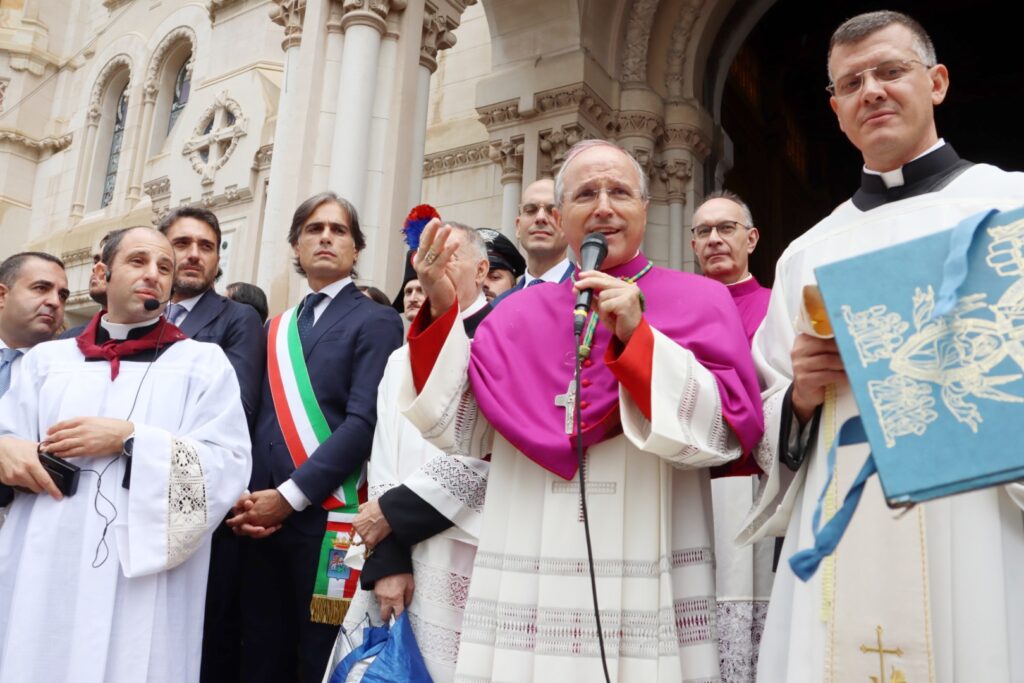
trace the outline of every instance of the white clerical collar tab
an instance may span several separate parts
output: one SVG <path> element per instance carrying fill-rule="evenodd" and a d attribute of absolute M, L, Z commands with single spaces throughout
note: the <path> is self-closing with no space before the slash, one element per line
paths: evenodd
<path fill-rule="evenodd" d="M 111 339 L 118 340 L 123 340 L 128 338 L 129 332 L 133 329 L 154 325 L 159 319 L 159 317 L 149 320 L 136 323 L 127 323 L 123 324 L 110 322 L 105 315 L 100 320 L 100 324 L 108 333 Z"/>
<path fill-rule="evenodd" d="M 893 170 L 880 173 L 880 176 L 887 189 L 890 189 L 904 185 L 904 179 L 902 167 Z"/>

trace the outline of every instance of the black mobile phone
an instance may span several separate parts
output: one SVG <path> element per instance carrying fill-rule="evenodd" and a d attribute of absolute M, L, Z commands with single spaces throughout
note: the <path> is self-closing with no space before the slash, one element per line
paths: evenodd
<path fill-rule="evenodd" d="M 41 463 L 64 496 L 73 496 L 77 490 L 80 474 L 79 467 L 53 455 L 42 451 L 39 455 Z"/>

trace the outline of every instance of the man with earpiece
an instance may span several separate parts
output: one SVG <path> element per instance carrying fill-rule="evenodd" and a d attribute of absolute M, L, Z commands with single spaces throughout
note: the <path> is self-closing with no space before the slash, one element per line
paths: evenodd
<path fill-rule="evenodd" d="M 107 283 L 107 311 L 98 313 L 78 337 L 38 345 L 23 357 L 18 378 L 0 402 L 0 482 L 19 489 L 0 534 L 0 681 L 195 682 L 199 677 L 203 614 L 211 533 L 246 486 L 251 470 L 250 442 L 235 372 L 218 346 L 190 339 L 162 316 L 175 272 L 174 250 L 166 237 L 152 228 L 140 227 L 112 232 L 103 248 L 101 272 Z"/>

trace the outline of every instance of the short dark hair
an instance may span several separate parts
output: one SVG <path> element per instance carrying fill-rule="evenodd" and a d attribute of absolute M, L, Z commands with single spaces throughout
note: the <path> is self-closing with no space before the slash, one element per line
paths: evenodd
<path fill-rule="evenodd" d="M 121 228 L 110 231 L 104 238 L 105 242 L 102 242 L 102 248 L 100 261 L 105 264 L 109 271 L 118 252 L 124 237 L 130 232 L 137 229 L 148 230 L 154 230 L 154 228 L 147 226 L 133 226 L 125 228 Z"/>
<path fill-rule="evenodd" d="M 361 230 L 357 211 L 350 202 L 331 191 L 325 191 L 312 196 L 300 204 L 294 212 L 287 239 L 292 247 L 296 246 L 303 226 L 316 209 L 323 204 L 330 202 L 337 204 L 348 214 L 350 224 L 349 228 L 355 244 L 356 251 L 362 251 L 366 245 L 365 238 Z M 294 262 L 295 269 L 301 275 L 306 275 L 296 255 Z"/>
<path fill-rule="evenodd" d="M 239 303 L 247 304 L 254 308 L 261 318 L 261 321 L 265 323 L 269 313 L 268 301 L 264 292 L 261 288 L 253 284 L 242 282 L 236 282 L 228 285 L 226 289 L 227 297 Z"/>
<path fill-rule="evenodd" d="M 881 10 L 860 14 L 844 21 L 833 33 L 829 43 L 828 60 L 836 46 L 856 44 L 873 34 L 892 25 L 902 25 L 912 33 L 914 38 L 914 50 L 922 62 L 929 67 L 937 64 L 937 58 L 933 42 L 928 33 L 920 23 L 906 14 L 889 10 Z M 830 82 L 834 77 L 829 70 Z"/>
<path fill-rule="evenodd" d="M 160 222 L 157 228 L 160 232 L 166 236 L 169 230 L 178 219 L 183 218 L 192 218 L 205 223 L 212 229 L 216 236 L 217 252 L 220 252 L 222 238 L 222 234 L 218 219 L 213 212 L 199 206 L 181 206 L 170 211 Z"/>
<path fill-rule="evenodd" d="M 40 259 L 46 261 L 56 264 L 64 271 L 65 267 L 64 262 L 59 258 L 49 253 L 36 251 L 27 251 L 14 254 L 5 259 L 0 265 L 0 283 L 9 288 L 15 283 L 25 262 L 32 258 Z"/>
<path fill-rule="evenodd" d="M 379 304 L 390 307 L 392 302 L 387 297 L 381 290 L 373 286 L 363 285 L 359 285 L 357 288 L 369 298 Z"/>

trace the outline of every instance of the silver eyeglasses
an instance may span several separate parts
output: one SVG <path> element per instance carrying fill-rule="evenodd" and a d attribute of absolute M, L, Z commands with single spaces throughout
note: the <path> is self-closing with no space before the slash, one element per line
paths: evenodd
<path fill-rule="evenodd" d="M 701 240 L 705 240 L 709 238 L 713 230 L 716 230 L 721 238 L 727 238 L 734 234 L 739 228 L 748 229 L 753 226 L 747 226 L 735 221 L 726 220 L 714 225 L 706 224 L 698 224 L 692 228 L 692 232 L 696 239 Z"/>
<path fill-rule="evenodd" d="M 873 67 L 843 76 L 827 86 L 826 90 L 837 98 L 845 98 L 859 93 L 865 83 L 865 74 L 872 73 L 875 79 L 882 83 L 888 83 L 900 80 L 908 75 L 916 63 L 928 69 L 932 66 L 917 60 L 905 60 L 897 59 L 882 62 Z"/>

